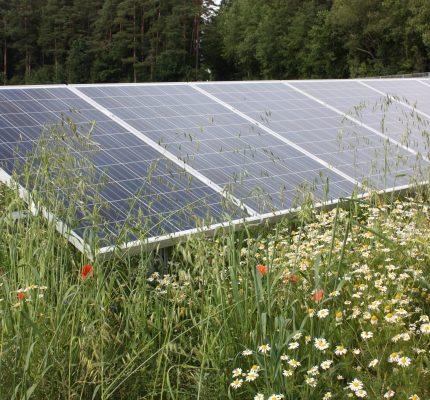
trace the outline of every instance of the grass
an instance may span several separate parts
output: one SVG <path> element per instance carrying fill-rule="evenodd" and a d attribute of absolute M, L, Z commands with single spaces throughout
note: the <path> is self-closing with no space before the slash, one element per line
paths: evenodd
<path fill-rule="evenodd" d="M 0 392 L 5 399 L 134 399 L 254 398 L 260 392 L 266 399 L 274 393 L 288 399 L 313 399 L 332 398 L 364 397 L 373 399 L 392 398 L 430 398 L 430 386 L 427 382 L 429 359 L 429 230 L 429 204 L 418 198 L 380 204 L 380 198 L 355 202 L 346 210 L 338 208 L 328 212 L 311 211 L 310 218 L 281 223 L 264 234 L 245 231 L 208 240 L 191 240 L 175 247 L 167 276 L 153 271 L 154 260 L 149 257 L 124 257 L 91 264 L 92 272 L 84 277 L 81 270 L 89 261 L 79 254 L 40 217 L 30 215 L 15 221 L 6 216 L 22 204 L 15 194 L 3 187 L 0 237 L 0 322 Z M 362 392 L 350 390 L 354 378 L 362 382 Z M 330 345 L 323 351 L 315 346 L 323 338 Z M 363 339 L 363 332 L 372 332 L 372 338 Z"/>
<path fill-rule="evenodd" d="M 295 218 L 258 230 L 247 226 L 242 230 L 205 239 L 192 237 L 174 247 L 168 266 L 163 269 L 155 253 L 142 253 L 133 257 L 117 250 L 108 260 L 90 260 L 74 249 L 40 213 L 31 213 L 14 188 L 0 187 L 0 399 L 302 399 L 344 399 L 349 398 L 426 400 L 430 398 L 429 370 L 430 312 L 430 207 L 426 188 L 402 198 L 375 195 L 363 200 L 352 200 L 331 210 L 316 210 L 306 203 Z M 89 134 L 83 133 L 69 120 L 64 131 L 49 131 L 42 138 L 19 179 L 30 190 L 36 207 L 45 206 L 74 228 L 83 222 L 103 228 L 101 214 L 105 204 L 88 190 L 99 177 L 91 164 L 91 153 L 96 150 Z M 131 215 L 117 239 L 119 245 L 129 234 L 145 236 L 132 227 Z M 96 249 L 102 239 L 96 234 L 88 237 L 92 249 Z M 14 219 L 12 212 L 22 210 L 21 218 Z M 79 168 L 74 152 L 80 151 Z M 58 191 L 58 187 L 65 188 L 67 196 Z"/>

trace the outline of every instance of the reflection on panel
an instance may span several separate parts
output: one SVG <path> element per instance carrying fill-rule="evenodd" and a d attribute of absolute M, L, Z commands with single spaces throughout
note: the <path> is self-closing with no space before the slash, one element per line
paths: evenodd
<path fill-rule="evenodd" d="M 262 213 L 290 208 L 303 198 L 303 193 L 313 191 L 317 198 L 334 198 L 351 195 L 354 185 L 255 125 L 187 85 L 124 85 L 122 86 L 82 86 L 79 90 L 142 133 L 149 137 L 220 186 L 225 188 L 249 206 Z"/>
<path fill-rule="evenodd" d="M 289 140 L 352 177 L 373 188 L 383 189 L 401 185 L 408 184 L 411 176 L 416 176 L 416 169 L 420 169 L 422 164 L 417 157 L 401 147 L 391 144 L 385 139 L 369 130 L 346 119 L 334 111 L 288 86 L 281 83 L 248 83 L 200 84 L 201 88 Z M 340 82 L 322 82 L 323 87 L 336 87 Z M 317 86 L 320 81 L 311 84 Z"/>
<path fill-rule="evenodd" d="M 11 175 L 14 170 L 22 173 L 25 167 L 32 166 L 28 173 L 31 177 L 42 163 L 50 168 L 49 177 L 40 183 L 45 191 L 52 190 L 48 195 L 55 197 L 69 207 L 76 207 L 77 221 L 69 222 L 81 238 L 96 221 L 88 219 L 89 214 L 98 215 L 99 228 L 96 233 L 105 239 L 100 245 L 110 245 L 123 232 L 126 221 L 130 225 L 129 234 L 124 240 L 135 240 L 139 234 L 149 237 L 195 228 L 201 223 L 223 222 L 244 215 L 210 188 L 187 174 L 148 145 L 74 94 L 66 88 L 49 88 L 45 89 L 15 89 L 0 90 L 0 165 Z M 60 172 L 61 163 L 70 167 L 66 173 Z M 75 197 L 78 192 L 82 192 L 82 198 Z M 93 135 L 85 137 L 91 129 Z M 131 234 L 135 228 L 136 235 Z"/>

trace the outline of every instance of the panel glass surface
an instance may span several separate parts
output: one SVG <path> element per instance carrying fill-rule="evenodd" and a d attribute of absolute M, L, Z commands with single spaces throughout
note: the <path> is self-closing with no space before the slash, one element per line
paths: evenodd
<path fill-rule="evenodd" d="M 351 195 L 354 185 L 310 158 L 221 105 L 187 85 L 144 85 L 96 86 L 77 86 L 83 93 L 145 135 L 165 148 L 217 184 L 230 192 L 249 206 L 261 213 L 286 209 L 296 205 L 303 193 L 312 190 L 317 198 L 337 198 Z"/>
<path fill-rule="evenodd" d="M 104 240 L 100 245 L 108 245 L 122 233 L 126 221 L 136 233 L 127 235 L 124 240 L 133 240 L 143 233 L 150 237 L 192 229 L 203 223 L 223 222 L 243 214 L 230 204 L 225 205 L 222 196 L 198 180 L 185 173 L 176 165 L 66 88 L 39 88 L 18 89 L 0 89 L 0 167 L 10 174 L 16 171 L 21 174 L 26 166 L 31 166 L 29 174 L 33 174 L 42 159 L 52 150 L 57 153 L 52 159 L 52 196 L 58 196 L 68 207 L 78 189 L 86 195 L 75 204 L 77 220 L 69 223 L 81 238 L 95 222 L 87 219 L 87 214 L 97 209 L 99 229 L 95 230 Z M 74 160 L 73 166 L 64 177 L 55 168 L 62 155 L 58 153 L 64 153 Z M 38 191 L 47 192 L 48 188 L 44 187 Z M 66 122 L 70 118 L 74 123 Z M 91 129 L 92 134 L 86 137 Z M 80 186 L 84 181 L 85 187 Z"/>
<path fill-rule="evenodd" d="M 429 139 L 426 133 L 429 122 L 426 118 L 412 114 L 410 109 L 363 85 L 356 81 L 313 81 L 293 82 L 292 85 L 312 95 L 343 112 L 347 113 L 363 123 L 404 145 L 423 154 L 428 155 L 429 149 Z"/>
<path fill-rule="evenodd" d="M 416 162 L 416 156 L 398 146 L 389 144 L 385 139 L 366 129 L 344 118 L 340 115 L 314 100 L 281 83 L 276 82 L 248 82 L 240 83 L 200 84 L 201 88 L 294 143 L 348 175 L 372 188 L 384 189 L 409 183 L 411 176 L 416 176 L 415 169 L 420 167 L 420 162 Z M 330 90 L 337 88 L 338 82 L 328 82 L 322 84 Z"/>
<path fill-rule="evenodd" d="M 430 114 L 430 85 L 426 84 L 425 80 L 411 79 L 396 79 L 398 80 L 387 79 L 389 80 L 382 79 L 378 80 L 363 80 L 364 83 L 380 91 L 393 96 L 397 99 L 425 113 Z"/>

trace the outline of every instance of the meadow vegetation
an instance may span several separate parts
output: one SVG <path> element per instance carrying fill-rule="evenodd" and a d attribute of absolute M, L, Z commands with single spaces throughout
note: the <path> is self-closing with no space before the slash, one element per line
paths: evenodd
<path fill-rule="evenodd" d="M 428 400 L 430 396 L 429 371 L 430 361 L 430 208 L 427 187 L 420 186 L 406 194 L 375 194 L 365 198 L 342 199 L 333 209 L 316 209 L 306 201 L 299 212 L 274 225 L 262 227 L 246 226 L 240 231 L 220 232 L 212 238 L 191 237 L 174 247 L 168 265 L 163 264 L 155 251 L 131 255 L 119 249 L 106 259 L 90 259 L 75 249 L 42 214 L 42 204 L 73 228 L 79 224 L 100 225 L 104 205 L 98 196 L 89 197 L 88 189 L 97 177 L 88 155 L 98 149 L 90 134 L 67 119 L 63 129 L 42 134 L 38 147 L 33 150 L 31 164 L 22 167 L 23 175 L 15 177 L 32 193 L 32 203 L 24 203 L 16 187 L 0 186 L 0 399 L 271 399 L 305 400 L 362 398 L 369 399 Z M 127 220 L 117 244 L 127 239 Z M 97 248 L 97 237 L 88 237 L 90 248 Z"/>
<path fill-rule="evenodd" d="M 153 269 L 158 262 L 151 253 L 133 257 L 120 253 L 105 261 L 89 260 L 79 253 L 41 215 L 23 214 L 20 219 L 13 219 L 11 212 L 27 208 L 15 191 L 2 187 L 0 199 L 0 389 L 1 399 L 162 399 L 228 398 L 235 399 L 328 399 L 359 398 L 428 399 L 430 395 L 428 380 L 430 327 L 429 259 L 430 209 L 425 195 L 419 194 L 399 200 L 377 196 L 347 203 L 330 211 L 304 210 L 294 219 L 282 222 L 264 231 L 244 230 L 210 239 L 193 238 L 175 247 L 167 271 Z"/>

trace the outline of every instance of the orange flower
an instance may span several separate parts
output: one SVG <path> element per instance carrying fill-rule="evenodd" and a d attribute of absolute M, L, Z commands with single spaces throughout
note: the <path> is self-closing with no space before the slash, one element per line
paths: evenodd
<path fill-rule="evenodd" d="M 87 264 L 82 268 L 81 275 L 83 279 L 85 279 L 89 277 L 92 274 L 93 270 L 91 266 L 92 265 Z"/>
<path fill-rule="evenodd" d="M 296 283 L 298 281 L 299 277 L 300 276 L 296 274 L 292 275 L 288 274 L 284 276 L 284 282 L 286 283 L 290 282 L 291 283 Z"/>
<path fill-rule="evenodd" d="M 27 298 L 27 297 L 26 293 L 22 292 L 18 292 L 17 294 L 18 300 L 22 301 L 23 299 Z"/>
<path fill-rule="evenodd" d="M 260 275 L 263 276 L 267 275 L 268 270 L 267 266 L 259 264 L 258 266 L 257 264 L 257 268 Z"/>
<path fill-rule="evenodd" d="M 313 300 L 316 302 L 318 302 L 322 300 L 324 296 L 324 293 L 322 289 L 317 289 L 319 290 L 315 290 L 313 297 Z"/>

